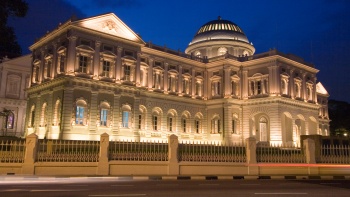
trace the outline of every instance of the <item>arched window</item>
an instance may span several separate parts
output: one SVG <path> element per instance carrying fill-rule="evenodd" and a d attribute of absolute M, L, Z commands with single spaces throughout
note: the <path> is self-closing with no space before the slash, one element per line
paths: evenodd
<path fill-rule="evenodd" d="M 139 110 L 138 125 L 138 129 L 143 129 L 141 130 L 145 129 L 146 125 L 145 126 L 146 120 L 145 122 L 146 114 L 146 108 L 144 106 L 140 106 Z"/>
<path fill-rule="evenodd" d="M 125 128 L 131 128 L 131 106 L 127 104 L 124 104 L 122 107 L 122 127 Z"/>
<path fill-rule="evenodd" d="M 42 105 L 41 114 L 40 125 L 41 127 L 46 126 L 47 122 L 47 116 L 46 118 L 47 110 L 47 104 L 46 102 Z"/>
<path fill-rule="evenodd" d="M 211 128 L 212 134 L 214 134 L 221 133 L 220 122 L 220 117 L 217 115 L 215 115 L 212 120 L 211 123 Z"/>
<path fill-rule="evenodd" d="M 152 115 L 152 128 L 154 131 L 158 131 L 161 130 L 161 111 L 157 108 L 153 110 Z"/>
<path fill-rule="evenodd" d="M 175 132 L 176 130 L 176 113 L 173 111 L 172 111 L 168 113 L 167 118 L 167 130 L 170 132 Z"/>
<path fill-rule="evenodd" d="M 55 126 L 56 126 L 60 125 L 61 117 L 61 104 L 60 100 L 57 100 L 55 105 L 54 112 L 54 117 L 53 122 Z"/>
<path fill-rule="evenodd" d="M 196 114 L 194 122 L 195 131 L 197 134 L 202 133 L 202 116 L 199 112 L 198 114 Z"/>
<path fill-rule="evenodd" d="M 227 53 L 227 48 L 223 47 L 220 47 L 218 50 L 218 56 L 223 55 Z"/>
<path fill-rule="evenodd" d="M 110 106 L 108 102 L 102 102 L 100 105 L 100 126 L 108 127 L 110 123 L 109 122 L 110 110 Z"/>
<path fill-rule="evenodd" d="M 233 134 L 237 134 L 238 133 L 237 129 L 238 131 L 237 127 L 238 129 L 238 116 L 235 112 L 232 117 L 232 132 Z"/>
<path fill-rule="evenodd" d="M 181 131 L 184 133 L 189 133 L 190 131 L 189 119 L 190 117 L 188 112 L 184 112 L 182 115 L 181 120 Z"/>
<path fill-rule="evenodd" d="M 76 107 L 75 120 L 75 124 L 78 125 L 86 125 L 87 119 L 87 105 L 86 101 L 82 100 L 84 99 L 78 99 L 80 100 L 76 101 Z"/>
<path fill-rule="evenodd" d="M 268 141 L 267 138 L 267 119 L 265 117 L 261 117 L 259 121 L 259 129 L 260 137 L 260 141 Z"/>
<path fill-rule="evenodd" d="M 30 127 L 34 127 L 35 119 L 35 107 L 36 106 L 32 105 L 29 116 L 28 126 Z"/>
<path fill-rule="evenodd" d="M 7 117 L 7 129 L 13 129 L 14 125 L 14 122 L 15 118 L 13 112 L 10 111 Z"/>

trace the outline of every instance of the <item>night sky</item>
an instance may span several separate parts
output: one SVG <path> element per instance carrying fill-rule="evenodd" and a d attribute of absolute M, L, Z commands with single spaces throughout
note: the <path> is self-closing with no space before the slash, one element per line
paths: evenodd
<path fill-rule="evenodd" d="M 331 99 L 350 102 L 350 82 L 348 78 L 350 74 L 350 0 L 251 0 L 247 1 L 225 0 L 177 0 L 173 1 L 159 0 L 57 0 L 26 0 L 29 4 L 29 10 L 25 18 L 11 18 L 9 24 L 14 27 L 24 55 L 30 53 L 28 47 L 38 38 L 57 27 L 58 23 L 67 21 L 73 15 L 82 18 L 113 12 L 136 33 L 140 34 L 144 41 L 167 47 L 176 50 L 184 51 L 198 29 L 206 22 L 217 19 L 220 15 L 223 19 L 232 21 L 241 27 L 256 49 L 256 54 L 264 52 L 274 48 L 284 53 L 291 53 L 297 55 L 314 64 L 320 71 L 317 76 L 329 93 Z"/>

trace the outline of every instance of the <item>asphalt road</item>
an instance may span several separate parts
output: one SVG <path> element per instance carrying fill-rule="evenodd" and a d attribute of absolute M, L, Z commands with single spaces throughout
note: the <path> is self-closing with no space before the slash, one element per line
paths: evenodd
<path fill-rule="evenodd" d="M 38 178 L 32 179 L 31 178 L 7 181 L 8 180 L 0 180 L 0 197 L 26 197 L 31 196 L 39 197 L 43 196 L 51 197 L 55 196 L 90 197 L 128 197 L 132 196 L 159 197 L 230 197 L 235 196 L 260 197 L 275 196 L 273 197 L 286 196 L 291 197 L 296 196 L 300 197 L 304 196 L 327 197 L 325 196 L 344 197 L 350 197 L 350 180 L 124 180 L 91 178 L 82 179 L 66 178 L 55 178 L 51 179 L 43 178 Z"/>

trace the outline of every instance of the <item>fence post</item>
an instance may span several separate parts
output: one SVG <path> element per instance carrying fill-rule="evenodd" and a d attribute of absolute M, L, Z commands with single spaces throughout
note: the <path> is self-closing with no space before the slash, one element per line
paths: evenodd
<path fill-rule="evenodd" d="M 107 133 L 103 133 L 100 137 L 100 143 L 99 158 L 97 170 L 97 175 L 109 175 L 109 158 L 108 160 L 109 152 L 109 136 Z"/>
<path fill-rule="evenodd" d="M 173 134 L 168 137 L 168 175 L 177 175 L 179 174 L 179 170 L 178 153 L 178 145 L 179 147 L 178 137 L 175 135 Z"/>
<path fill-rule="evenodd" d="M 316 163 L 315 154 L 315 144 L 314 140 L 308 138 L 308 139 L 303 140 L 303 147 L 306 159 L 306 163 L 310 164 L 314 164 Z"/>
<path fill-rule="evenodd" d="M 34 164 L 36 160 L 37 151 L 38 141 L 38 137 L 36 134 L 32 133 L 26 137 L 26 143 L 24 161 L 22 167 L 22 174 L 30 175 L 34 175 L 35 173 L 35 169 Z"/>
<path fill-rule="evenodd" d="M 258 175 L 259 173 L 259 169 L 257 165 L 255 165 L 253 164 L 257 164 L 256 153 L 256 140 L 254 137 L 250 137 L 245 140 L 246 142 L 246 160 L 248 167 L 248 174 L 251 175 Z M 253 165 L 251 165 L 252 163 Z"/>

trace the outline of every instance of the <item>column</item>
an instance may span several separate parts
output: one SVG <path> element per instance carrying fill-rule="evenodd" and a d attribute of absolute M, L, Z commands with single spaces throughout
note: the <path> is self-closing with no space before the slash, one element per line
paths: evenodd
<path fill-rule="evenodd" d="M 152 90 L 153 84 L 153 66 L 154 60 L 151 58 L 149 58 L 149 62 L 148 77 L 148 90 Z"/>
<path fill-rule="evenodd" d="M 182 95 L 183 89 L 182 82 L 183 84 L 182 71 L 182 67 L 183 66 L 179 65 L 179 70 L 178 85 L 178 91 L 179 95 Z"/>
<path fill-rule="evenodd" d="M 168 72 L 168 63 L 164 63 L 164 75 L 163 79 L 164 78 L 163 80 L 164 84 L 163 82 L 164 86 L 164 93 L 166 93 L 167 95 L 168 91 L 168 85 L 169 87 L 168 81 L 169 83 L 168 77 L 169 79 Z"/>
<path fill-rule="evenodd" d="M 290 71 L 290 78 L 289 83 L 290 87 L 289 85 L 289 90 L 291 98 L 295 98 L 294 93 L 295 95 L 294 90 L 295 92 L 294 85 L 294 71 L 292 68 Z"/>
<path fill-rule="evenodd" d="M 90 106 L 90 110 L 89 108 L 90 113 L 89 116 L 90 116 L 89 131 L 91 133 L 95 133 L 97 129 L 98 118 L 96 121 L 96 118 L 98 114 L 98 107 L 97 109 L 98 103 L 97 104 L 98 96 L 98 91 L 91 90 Z"/>
<path fill-rule="evenodd" d="M 45 51 L 43 50 L 39 51 L 41 52 L 41 58 L 39 72 L 40 70 L 39 77 L 39 85 L 43 80 L 43 78 L 44 80 L 46 76 L 45 75 L 45 71 L 48 71 L 46 70 L 45 61 Z"/>
<path fill-rule="evenodd" d="M 53 46 L 53 50 L 52 65 L 51 63 L 52 68 L 49 70 L 51 71 L 50 75 L 52 79 L 56 77 L 57 73 L 57 69 L 58 65 L 57 60 L 57 43 L 53 42 L 52 44 Z"/>
<path fill-rule="evenodd" d="M 140 71 L 141 67 L 140 69 L 141 59 L 141 52 L 138 52 L 137 55 L 136 67 L 135 72 L 136 77 L 135 82 L 136 82 L 136 86 L 139 87 L 141 86 L 140 81 L 140 73 L 141 73 Z"/>
<path fill-rule="evenodd" d="M 119 132 L 120 122 L 120 98 L 121 96 L 116 91 L 114 95 L 114 99 L 113 116 L 113 125 L 112 130 L 113 134 L 115 134 Z"/>
<path fill-rule="evenodd" d="M 75 36 L 70 36 L 69 38 L 68 36 L 69 42 L 69 44 L 67 54 L 67 64 L 65 66 L 65 73 L 69 75 L 74 75 L 75 70 L 75 66 L 76 50 L 76 43 L 77 37 Z"/>
<path fill-rule="evenodd" d="M 195 84 L 196 86 L 196 77 L 195 79 L 196 72 L 194 68 L 192 68 L 191 85 L 191 92 L 192 98 L 195 98 L 196 89 Z M 193 122 L 192 120 L 191 122 Z"/>
<path fill-rule="evenodd" d="M 224 68 L 224 89 L 223 87 L 224 94 L 224 98 L 229 98 L 231 97 L 230 84 L 230 70 L 231 72 L 230 68 L 225 66 L 227 68 Z"/>
<path fill-rule="evenodd" d="M 0 89 L 0 97 L 3 98 L 5 97 L 6 89 L 5 83 L 6 84 L 8 83 L 6 83 L 8 72 L 8 71 L 5 67 L 4 70 L 2 72 L 1 80 L 1 84 L 3 84 L 3 88 Z"/>
<path fill-rule="evenodd" d="M 242 97 L 240 98 L 244 99 L 248 99 L 248 89 L 250 92 L 250 84 L 248 80 L 248 72 L 247 70 L 243 70 L 242 73 L 242 84 L 241 88 L 242 87 L 241 95 Z"/>
<path fill-rule="evenodd" d="M 223 118 L 224 129 L 223 133 L 224 135 L 223 137 L 224 143 L 228 144 L 232 142 L 232 109 L 230 105 L 225 104 L 224 109 L 224 120 Z"/>
<path fill-rule="evenodd" d="M 133 134 L 134 139 L 136 142 L 140 142 L 139 124 L 139 119 L 140 109 L 139 111 L 140 105 L 140 98 L 135 98 L 134 101 L 133 110 L 134 110 L 133 112 L 134 116 L 133 121 L 134 119 L 133 123 L 134 127 L 133 125 L 134 136 Z"/>
<path fill-rule="evenodd" d="M 210 81 L 208 77 L 208 72 L 206 69 L 204 72 L 204 78 L 202 86 L 203 86 L 203 92 L 202 96 L 204 99 L 205 100 L 209 99 L 208 98 L 208 88 L 210 84 Z"/>
<path fill-rule="evenodd" d="M 62 133 L 61 133 L 59 138 L 64 139 L 64 136 L 63 136 L 65 132 L 70 132 L 71 128 L 72 120 L 73 122 L 76 114 L 72 114 L 73 106 L 74 106 L 73 95 L 73 88 L 69 87 L 66 87 L 64 90 L 62 100 L 62 111 L 61 130 Z M 73 117 L 73 120 L 72 119 Z"/>
<path fill-rule="evenodd" d="M 268 93 L 269 95 L 273 95 L 274 93 L 275 88 L 273 87 L 274 83 L 274 71 L 273 66 L 269 66 L 268 68 L 269 72 L 269 79 L 270 83 L 269 84 Z"/>
<path fill-rule="evenodd" d="M 314 76 L 313 83 L 313 89 L 312 93 L 313 97 L 312 98 L 313 102 L 317 103 L 317 97 L 316 86 L 316 82 L 317 78 L 315 77 Z"/>
<path fill-rule="evenodd" d="M 302 81 L 303 79 L 302 84 L 302 95 L 301 96 L 305 102 L 306 102 L 308 98 L 307 99 L 307 95 L 306 92 L 307 94 L 306 85 L 306 73 L 302 73 Z"/>
<path fill-rule="evenodd" d="M 100 67 L 100 51 L 101 41 L 95 41 L 95 52 L 93 58 L 93 63 L 91 65 L 94 67 L 91 69 L 93 72 L 93 79 L 98 80 Z"/>
<path fill-rule="evenodd" d="M 116 79 L 116 83 L 121 83 L 121 70 L 122 64 L 121 57 L 123 48 L 121 47 L 117 47 L 117 55 L 116 66 L 115 73 Z"/>

